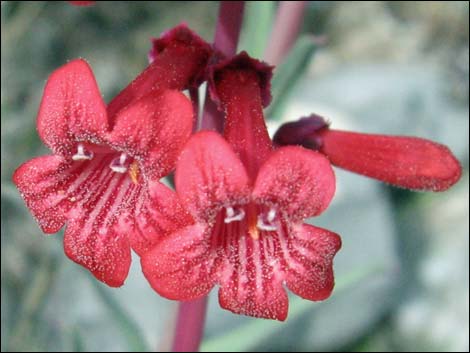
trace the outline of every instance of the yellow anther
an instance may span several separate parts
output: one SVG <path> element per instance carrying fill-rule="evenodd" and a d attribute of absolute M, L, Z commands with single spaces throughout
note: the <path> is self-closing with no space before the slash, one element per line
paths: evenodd
<path fill-rule="evenodd" d="M 137 161 L 133 161 L 130 166 L 128 170 L 129 175 L 133 183 L 138 184 L 138 180 L 139 174 L 140 173 Z"/>
<path fill-rule="evenodd" d="M 249 229 L 249 233 L 253 240 L 258 240 L 259 238 L 259 231 L 257 227 L 256 228 L 256 224 L 255 226 L 250 226 Z"/>

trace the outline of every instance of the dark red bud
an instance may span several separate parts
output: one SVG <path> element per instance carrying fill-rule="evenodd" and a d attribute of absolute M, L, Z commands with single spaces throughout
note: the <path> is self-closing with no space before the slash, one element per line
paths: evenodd
<path fill-rule="evenodd" d="M 301 118 L 297 121 L 287 123 L 282 125 L 275 134 L 273 140 L 274 143 L 279 146 L 290 145 L 300 145 L 307 148 L 315 150 L 319 150 L 323 144 L 321 136 L 319 132 L 329 128 L 329 123 L 322 117 L 312 113 L 310 116 Z"/>

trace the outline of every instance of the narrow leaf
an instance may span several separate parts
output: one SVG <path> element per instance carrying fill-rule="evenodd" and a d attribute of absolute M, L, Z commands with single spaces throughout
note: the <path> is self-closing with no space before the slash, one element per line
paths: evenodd
<path fill-rule="evenodd" d="M 242 33 L 238 51 L 245 50 L 253 57 L 262 57 L 265 50 L 269 35 L 270 35 L 273 21 L 275 14 L 275 1 L 251 1 L 246 3 L 244 21 Z"/>
<path fill-rule="evenodd" d="M 92 276 L 88 276 L 91 280 L 92 285 L 99 295 L 113 317 L 115 321 L 120 328 L 128 343 L 128 348 L 130 351 L 141 352 L 147 352 L 151 351 L 146 342 L 138 326 L 130 316 L 119 303 L 111 294 L 109 289 L 105 287 L 102 283 L 97 281 Z"/>
<path fill-rule="evenodd" d="M 317 46 L 312 36 L 304 35 L 299 38 L 290 52 L 282 64 L 275 68 L 272 84 L 272 90 L 273 100 L 270 106 L 267 114 L 268 118 L 277 120 L 281 118 L 292 89 L 297 83 L 306 71 Z"/>

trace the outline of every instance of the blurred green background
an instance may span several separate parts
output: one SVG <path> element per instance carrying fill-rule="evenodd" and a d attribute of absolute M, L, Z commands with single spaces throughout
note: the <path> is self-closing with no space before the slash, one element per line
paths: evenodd
<path fill-rule="evenodd" d="M 464 175 L 459 183 L 446 193 L 414 193 L 393 188 L 337 169 L 338 191 L 329 209 L 311 222 L 342 234 L 343 246 L 335 261 L 336 289 L 329 301 L 314 303 L 291 297 L 289 319 L 283 324 L 233 315 L 219 308 L 214 290 L 211 296 L 203 350 L 264 351 L 378 351 L 469 351 L 469 192 L 468 169 L 469 121 L 469 2 L 309 2 L 301 39 L 286 62 L 277 69 L 274 84 L 275 99 L 269 113 L 272 132 L 282 122 L 315 112 L 329 118 L 333 127 L 368 132 L 414 135 L 435 140 L 450 147 L 464 166 Z M 109 100 L 146 66 L 150 38 L 184 20 L 207 40 L 212 39 L 218 4 L 214 2 L 107 2 L 84 8 L 71 6 L 66 2 L 1 2 L 1 351 L 132 351 L 165 349 L 170 339 L 176 305 L 156 295 L 144 280 L 135 260 L 125 287 L 111 289 L 96 281 L 85 270 L 66 259 L 63 253 L 61 235 L 44 236 L 28 212 L 11 180 L 12 173 L 19 164 L 35 156 L 48 153 L 36 134 L 35 119 L 44 84 L 49 74 L 68 60 L 79 57 L 86 58 L 92 66 L 105 99 Z M 245 26 L 240 48 L 261 57 L 277 3 L 273 2 L 248 2 Z M 326 44 L 319 48 L 311 40 L 313 34 L 326 37 Z"/>

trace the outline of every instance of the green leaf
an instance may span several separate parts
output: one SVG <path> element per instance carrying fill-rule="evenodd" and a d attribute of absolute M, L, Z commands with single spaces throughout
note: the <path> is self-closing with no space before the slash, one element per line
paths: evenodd
<path fill-rule="evenodd" d="M 70 333 L 69 334 L 70 347 L 72 352 L 83 352 L 88 351 L 85 344 L 86 340 L 85 339 L 81 333 L 78 327 L 73 327 Z"/>
<path fill-rule="evenodd" d="M 31 347 L 31 343 L 34 339 L 33 334 L 35 327 L 36 318 L 45 306 L 57 272 L 57 262 L 52 258 L 45 258 L 39 265 L 34 274 L 32 280 L 24 292 L 17 315 L 18 318 L 11 332 L 8 343 L 8 351 L 21 351 L 27 347 Z"/>
<path fill-rule="evenodd" d="M 250 348 L 274 334 L 277 330 L 281 330 L 285 324 L 280 322 L 257 319 L 252 319 L 254 320 L 224 335 L 213 338 L 202 343 L 201 351 L 209 352 L 232 351 L 250 351 Z M 352 286 L 374 275 L 383 272 L 383 268 L 379 267 L 368 267 L 370 268 L 354 271 L 337 279 L 333 295 L 338 294 L 348 289 Z M 289 315 L 290 321 L 318 304 L 298 297 L 296 297 L 290 300 L 290 310 Z"/>
<path fill-rule="evenodd" d="M 92 277 L 88 276 L 91 280 L 93 286 L 101 298 L 116 322 L 120 327 L 128 343 L 128 347 L 129 351 L 142 352 L 147 352 L 151 351 L 141 333 L 139 327 L 119 303 L 112 295 L 109 289 Z"/>
<path fill-rule="evenodd" d="M 239 45 L 239 51 L 246 50 L 252 57 L 262 57 L 264 53 L 268 40 L 270 34 L 275 13 L 275 1 L 251 1 L 246 3 L 243 28 Z"/>
<path fill-rule="evenodd" d="M 272 90 L 273 100 L 267 113 L 268 118 L 277 120 L 281 118 L 292 89 L 306 71 L 317 46 L 312 37 L 308 35 L 304 35 L 299 38 L 285 60 L 275 69 L 272 84 Z"/>

